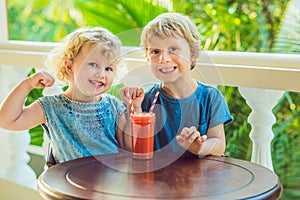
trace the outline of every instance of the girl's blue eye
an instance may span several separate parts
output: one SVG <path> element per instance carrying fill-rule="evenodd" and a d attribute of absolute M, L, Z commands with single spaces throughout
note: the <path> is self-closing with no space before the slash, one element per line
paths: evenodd
<path fill-rule="evenodd" d="M 113 71 L 113 68 L 109 66 L 110 67 L 107 67 L 106 66 L 105 71 Z"/>
<path fill-rule="evenodd" d="M 89 63 L 90 66 L 94 67 L 98 67 L 99 66 L 95 63 Z"/>

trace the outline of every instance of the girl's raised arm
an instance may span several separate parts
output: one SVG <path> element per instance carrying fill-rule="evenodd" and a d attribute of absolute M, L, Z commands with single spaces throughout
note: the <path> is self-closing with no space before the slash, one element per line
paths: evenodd
<path fill-rule="evenodd" d="M 32 89 L 37 88 L 41 88 L 50 87 L 54 84 L 55 80 L 51 75 L 46 72 L 39 72 L 23 80 L 9 93 L 1 103 L 0 108 L 0 127 L 5 129 L 12 130 L 23 130 L 27 129 L 32 128 L 45 122 L 45 116 L 43 110 L 41 106 L 37 101 L 28 106 L 24 107 L 25 100 Z"/>

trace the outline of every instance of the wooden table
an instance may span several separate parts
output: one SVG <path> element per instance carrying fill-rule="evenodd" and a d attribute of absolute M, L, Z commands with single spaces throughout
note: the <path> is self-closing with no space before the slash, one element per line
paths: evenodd
<path fill-rule="evenodd" d="M 180 155 L 179 153 L 161 153 L 155 152 L 154 159 L 145 161 L 132 159 L 129 153 L 112 154 L 78 159 L 55 165 L 41 174 L 38 180 L 38 190 L 40 195 L 45 199 L 103 199 L 107 200 L 144 199 L 229 199 L 277 199 L 281 194 L 281 184 L 277 175 L 270 170 L 262 166 L 246 161 L 225 157 L 221 157 L 209 156 L 201 159 L 189 154 Z"/>

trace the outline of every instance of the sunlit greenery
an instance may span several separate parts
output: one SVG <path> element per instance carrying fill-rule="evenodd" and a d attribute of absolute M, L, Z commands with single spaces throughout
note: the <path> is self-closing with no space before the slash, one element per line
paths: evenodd
<path fill-rule="evenodd" d="M 63 36 L 81 26 L 94 26 L 99 25 L 107 28 L 120 37 L 125 45 L 139 45 L 139 31 L 146 23 L 160 13 L 171 11 L 181 12 L 191 17 L 197 25 L 199 32 L 202 36 L 201 45 L 204 50 L 263 52 L 300 53 L 300 28 L 299 11 L 295 10 L 297 0 L 250 0 L 246 1 L 236 0 L 177 0 L 161 1 L 139 0 L 54 0 L 50 1 L 40 0 L 23 1 L 17 0 L 7 1 L 9 22 L 9 39 L 14 40 L 47 41 L 59 41 Z M 279 176 L 283 184 L 284 190 L 281 199 L 300 199 L 300 146 L 299 105 L 300 97 L 298 93 L 286 92 L 274 109 L 277 121 L 273 126 L 274 136 L 272 143 L 272 151 L 274 170 Z M 247 122 L 247 118 L 251 110 L 240 95 L 236 87 L 223 87 L 219 87 L 223 93 L 235 119 L 233 123 L 226 127 L 227 148 L 226 153 L 232 157 L 250 160 L 252 143 L 249 138 L 251 127 Z M 32 143 L 41 145 L 42 139 L 42 129 L 39 127 L 31 131 Z M 41 90 L 31 92 L 28 103 L 41 96 Z M 113 87 L 111 93 L 118 94 L 118 87 Z M 155 4 L 151 2 L 163 2 Z"/>

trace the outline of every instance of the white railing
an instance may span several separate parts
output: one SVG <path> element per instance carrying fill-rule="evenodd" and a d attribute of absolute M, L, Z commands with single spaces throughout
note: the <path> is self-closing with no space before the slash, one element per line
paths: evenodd
<path fill-rule="evenodd" d="M 251 107 L 252 111 L 248 119 L 252 129 L 249 135 L 253 143 L 252 157 L 251 161 L 265 166 L 273 170 L 271 155 L 270 144 L 273 137 L 272 126 L 275 122 L 275 118 L 271 110 L 285 91 L 289 91 L 300 92 L 300 84 L 298 84 L 300 77 L 300 55 L 284 54 L 248 53 L 237 52 L 203 51 L 201 55 L 197 66 L 193 71 L 194 77 L 207 84 L 233 86 L 237 86 L 241 94 L 246 100 L 247 104 Z M 8 41 L 10 42 L 0 42 L 0 78 L 1 82 L 0 89 L 1 91 L 0 102 L 6 93 L 12 89 L 19 81 L 25 77 L 31 68 L 43 68 L 43 63 L 44 57 L 47 53 L 56 43 L 49 43 L 27 42 Z M 28 165 L 28 155 L 26 151 L 29 145 L 29 135 L 28 131 L 17 132 L 0 130 L 0 158 L 1 162 L 0 169 L 0 178 L 4 178 L 30 187 L 35 188 L 36 176 Z M 124 54 L 124 58 L 121 64 L 123 71 L 128 71 L 127 75 L 122 80 L 124 84 L 131 85 L 138 85 L 143 83 L 156 81 L 146 63 L 142 53 L 139 47 L 125 47 L 123 50 Z M 45 91 L 49 93 L 53 91 Z"/>

